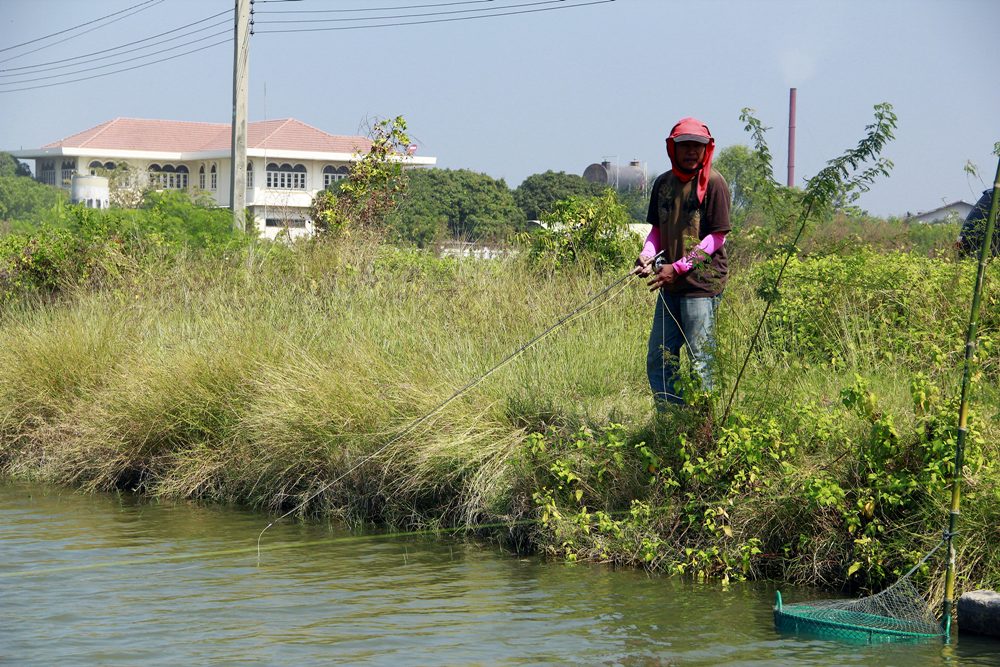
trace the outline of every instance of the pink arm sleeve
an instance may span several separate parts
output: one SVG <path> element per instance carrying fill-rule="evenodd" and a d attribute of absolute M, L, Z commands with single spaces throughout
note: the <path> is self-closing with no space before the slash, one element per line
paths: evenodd
<path fill-rule="evenodd" d="M 725 233 L 719 232 L 707 235 L 698 245 L 695 249 L 686 256 L 674 262 L 672 265 L 678 275 L 683 275 L 692 269 L 695 263 L 701 259 L 703 254 L 708 257 L 724 245 L 725 237 Z"/>
<path fill-rule="evenodd" d="M 644 246 L 640 254 L 641 259 L 647 260 L 657 254 L 660 249 L 660 238 L 658 226 L 652 226 L 650 231 L 644 243 Z"/>

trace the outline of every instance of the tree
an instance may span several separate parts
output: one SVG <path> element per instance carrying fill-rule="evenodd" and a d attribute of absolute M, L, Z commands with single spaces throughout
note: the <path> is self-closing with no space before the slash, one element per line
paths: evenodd
<path fill-rule="evenodd" d="M 760 194 L 763 186 L 762 173 L 759 154 L 744 145 L 734 145 L 723 148 L 713 160 L 712 167 L 724 176 L 729 186 L 732 198 L 733 216 L 741 220 L 747 215 L 754 206 L 756 197 Z"/>
<path fill-rule="evenodd" d="M 475 240 L 492 241 L 504 240 L 525 228 L 525 217 L 514 201 L 514 197 L 503 179 L 496 180 L 487 175 L 467 170 L 422 169 L 410 171 L 407 195 L 392 219 L 391 228 L 394 236 L 401 240 L 425 246 L 448 236 Z"/>
<path fill-rule="evenodd" d="M 632 220 L 643 223 L 646 223 L 650 196 L 649 194 L 652 183 L 655 179 L 655 177 L 647 183 L 647 187 L 643 189 L 633 188 L 623 191 L 617 193 L 618 199 L 621 204 L 628 212 Z"/>
<path fill-rule="evenodd" d="M 15 176 L 30 177 L 31 173 L 30 169 L 26 163 L 21 162 L 9 153 L 4 152 L 0 152 L 0 176 Z"/>
<path fill-rule="evenodd" d="M 110 204 L 115 207 L 132 209 L 140 206 L 143 202 L 146 195 L 150 190 L 147 179 L 147 175 L 144 171 L 133 168 L 125 161 L 119 161 L 111 171 L 100 167 L 94 171 L 96 175 L 108 177 Z"/>
<path fill-rule="evenodd" d="M 60 202 L 65 201 L 68 193 L 60 188 L 40 183 L 21 176 L 9 175 L 0 177 L 0 220 L 39 222 L 46 213 Z"/>
<path fill-rule="evenodd" d="M 513 191 L 514 198 L 527 220 L 539 220 L 544 214 L 552 211 L 556 202 L 575 196 L 586 197 L 600 194 L 607 186 L 586 181 L 582 176 L 549 170 L 543 173 L 530 175 Z"/>
<path fill-rule="evenodd" d="M 391 119 L 379 120 L 370 130 L 371 146 L 368 152 L 352 164 L 348 178 L 334 188 L 318 193 L 310 208 L 310 217 L 313 221 L 317 232 L 324 234 L 337 234 L 346 232 L 351 228 L 371 230 L 381 230 L 386 223 L 387 216 L 395 210 L 407 186 L 402 159 L 411 141 L 406 133 L 406 121 L 401 115 Z"/>

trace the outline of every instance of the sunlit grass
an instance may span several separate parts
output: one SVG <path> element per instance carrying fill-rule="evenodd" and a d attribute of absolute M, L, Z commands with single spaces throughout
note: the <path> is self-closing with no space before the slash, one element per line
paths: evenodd
<path fill-rule="evenodd" d="M 655 416 L 645 376 L 645 350 L 653 297 L 634 279 L 458 396 L 454 394 L 620 276 L 578 270 L 549 276 L 515 259 L 487 262 L 450 260 L 359 242 L 295 247 L 267 246 L 221 258 L 172 257 L 97 289 L 82 289 L 50 305 L 10 307 L 0 324 L 0 463 L 7 474 L 99 490 L 136 489 L 153 496 L 235 503 L 264 510 L 409 525 L 462 524 L 535 516 L 524 444 L 531 432 L 623 424 L 631 447 L 644 440 L 668 452 L 683 424 Z M 917 293 L 899 305 L 915 335 L 911 347 L 889 355 L 886 332 L 863 300 L 847 295 L 822 310 L 824 340 L 840 355 L 831 360 L 801 354 L 781 327 L 766 327 L 735 397 L 734 412 L 752 420 L 770 420 L 804 444 L 794 477 L 849 471 L 841 441 L 863 442 L 871 425 L 842 407 L 841 391 L 863 377 L 903 434 L 919 428 L 909 392 L 913 373 L 922 370 L 949 395 L 957 391 L 960 339 L 936 325 L 959 329 L 966 309 L 956 296 Z M 765 491 L 730 512 L 741 537 L 783 540 L 812 529 L 812 558 L 799 554 L 783 570 L 789 578 L 830 583 L 842 573 L 843 546 L 795 497 Z M 719 328 L 720 389 L 713 410 L 720 417 L 764 304 L 750 271 L 738 271 L 724 297 Z M 974 545 L 997 544 L 993 477 L 970 478 L 969 525 L 979 528 Z M 988 459 L 997 455 L 996 370 L 987 363 L 976 393 L 977 432 Z M 623 510 L 645 482 L 641 465 L 635 473 L 611 475 L 591 492 L 613 511 Z M 824 414 L 834 415 L 843 438 L 826 441 L 808 432 Z M 1000 562 L 969 547 L 969 559 L 986 578 L 999 576 Z M 911 522 L 918 532 L 935 523 L 936 505 Z M 614 556 L 616 562 L 643 562 L 637 552 Z M 986 335 L 995 336 L 995 314 L 988 317 Z M 953 295 L 962 295 L 964 278 L 955 278 Z M 649 489 L 650 499 L 672 501 Z"/>

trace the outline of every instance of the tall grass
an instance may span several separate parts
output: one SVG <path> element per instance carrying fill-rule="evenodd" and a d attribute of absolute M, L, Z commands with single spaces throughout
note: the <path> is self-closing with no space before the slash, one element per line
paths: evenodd
<path fill-rule="evenodd" d="M 653 413 L 643 361 L 653 298 L 636 279 L 438 410 L 454 393 L 619 276 L 576 268 L 550 276 L 517 259 L 490 262 L 453 260 L 356 241 L 251 248 L 224 256 L 165 256 L 96 289 L 82 288 L 44 306 L 10 306 L 0 321 L 0 463 L 6 474 L 99 489 L 134 489 L 156 497 L 197 499 L 395 524 L 458 524 L 542 516 L 558 509 L 564 520 L 544 522 L 527 533 L 535 545 L 565 555 L 715 574 L 774 575 L 816 583 L 843 584 L 849 564 L 867 558 L 856 585 L 878 585 L 939 532 L 946 499 L 929 491 L 894 507 L 889 495 L 877 496 L 881 550 L 856 545 L 869 524 L 850 529 L 853 516 L 869 522 L 864 506 L 877 429 L 893 418 L 886 474 L 922 474 L 915 462 L 927 444 L 928 417 L 914 406 L 909 387 L 918 375 L 940 390 L 939 413 L 956 388 L 970 267 L 907 256 L 861 256 L 854 276 L 876 282 L 863 288 L 837 279 L 840 258 L 796 263 L 739 392 L 732 424 L 713 424 L 711 402 L 661 416 Z M 997 524 L 998 372 L 994 351 L 982 359 L 975 414 L 975 452 L 968 482 L 966 561 L 976 582 L 1000 583 Z M 737 272 L 724 299 L 719 330 L 720 402 L 732 389 L 732 376 L 763 304 L 765 266 Z M 845 407 L 843 392 L 861 381 L 874 398 L 874 413 Z M 996 296 L 984 309 L 983 337 L 1000 342 Z M 628 522 L 583 527 L 598 510 Z M 713 513 L 722 494 L 726 518 Z"/>
<path fill-rule="evenodd" d="M 599 284 L 602 276 L 584 275 L 549 283 L 516 265 L 449 262 L 389 249 L 313 245 L 294 253 L 276 246 L 253 260 L 186 260 L 164 267 L 160 278 L 109 291 L 83 291 L 52 306 L 9 313 L 1 330 L 0 404 L 8 439 L 1 452 L 8 468 L 53 481 L 72 481 L 94 489 L 133 488 L 156 495 L 212 498 L 274 509 L 290 507 L 382 445 L 568 310 Z M 636 358 L 643 333 L 643 295 L 634 291 L 598 314 L 567 327 L 455 401 L 315 501 L 318 505 L 393 517 L 448 508 L 470 517 L 502 496 L 502 464 L 527 429 L 554 417 L 604 419 L 622 400 L 608 400 L 629 385 L 637 417 L 646 404 Z M 622 342 L 630 337 L 639 346 L 631 350 Z"/>

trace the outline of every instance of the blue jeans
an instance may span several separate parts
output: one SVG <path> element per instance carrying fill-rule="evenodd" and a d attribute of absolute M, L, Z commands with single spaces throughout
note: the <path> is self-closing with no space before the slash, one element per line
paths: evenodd
<path fill-rule="evenodd" d="M 675 404 L 684 404 L 677 385 L 679 356 L 682 345 L 686 346 L 693 373 L 698 377 L 704 390 L 711 391 L 713 387 L 712 369 L 716 312 L 721 298 L 721 294 L 714 297 L 690 297 L 672 294 L 661 289 L 658 293 L 653 322 L 648 343 L 647 364 L 647 374 L 655 401 L 659 404 L 664 401 Z"/>

